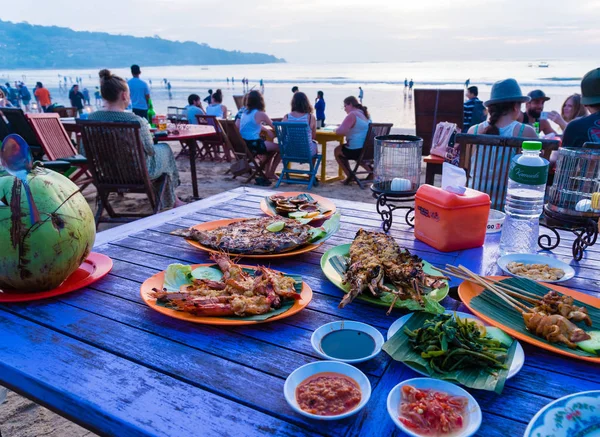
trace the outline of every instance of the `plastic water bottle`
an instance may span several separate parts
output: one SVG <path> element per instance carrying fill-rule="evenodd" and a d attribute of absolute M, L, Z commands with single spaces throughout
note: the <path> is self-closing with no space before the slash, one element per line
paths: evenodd
<path fill-rule="evenodd" d="M 539 233 L 539 218 L 543 211 L 545 191 L 548 174 L 549 162 L 540 156 L 541 142 L 535 141 L 525 141 L 522 145 L 522 154 L 514 157 L 511 161 L 505 206 L 506 219 L 502 231 L 500 242 L 500 251 L 501 255 L 513 253 L 536 253 Z"/>

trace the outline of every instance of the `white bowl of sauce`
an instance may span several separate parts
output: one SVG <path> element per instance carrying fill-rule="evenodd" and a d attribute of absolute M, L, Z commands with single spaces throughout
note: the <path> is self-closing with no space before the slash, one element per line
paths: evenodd
<path fill-rule="evenodd" d="M 293 410 L 302 415 L 317 420 L 336 420 L 345 418 L 355 414 L 365 406 L 371 395 L 371 385 L 365 374 L 353 366 L 337 361 L 318 361 L 301 366 L 289 375 L 284 384 L 284 395 L 287 402 Z M 331 398 L 331 391 L 337 392 L 335 397 Z"/>
<path fill-rule="evenodd" d="M 385 341 L 383 335 L 375 328 L 364 323 L 352 321 L 337 321 L 323 325 L 314 331 L 311 337 L 311 343 L 315 352 L 325 359 L 339 361 L 347 363 L 359 363 L 371 359 L 380 353 L 382 346 Z"/>

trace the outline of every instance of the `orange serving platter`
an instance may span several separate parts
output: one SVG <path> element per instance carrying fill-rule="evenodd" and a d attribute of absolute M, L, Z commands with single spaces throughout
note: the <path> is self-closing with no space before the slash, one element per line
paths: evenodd
<path fill-rule="evenodd" d="M 309 252 L 314 250 L 323 244 L 323 242 L 315 244 L 310 243 L 292 250 L 284 252 L 272 254 L 245 254 L 231 253 L 230 256 L 239 257 L 263 259 L 269 259 L 292 256 Z M 208 222 L 192 226 L 193 229 L 203 231 L 207 231 L 228 225 L 235 222 L 241 221 L 247 219 L 241 218 L 236 219 L 222 219 Z M 212 249 L 196 241 L 190 239 L 186 239 L 187 243 L 201 250 L 211 253 L 223 253 L 223 250 Z"/>
<path fill-rule="evenodd" d="M 501 329 L 510 335 L 522 341 L 547 350 L 574 358 L 600 364 L 600 357 L 589 357 L 577 355 L 565 350 L 554 347 L 551 343 L 528 336 L 503 325 L 484 313 L 474 310 L 470 304 L 471 300 L 483 292 L 483 287 L 474 284 L 468 281 L 463 281 L 458 288 L 458 293 L 463 303 L 476 315 L 491 325 Z M 600 300 L 589 295 L 550 283 L 543 283 L 547 287 L 553 289 L 565 295 L 570 296 L 592 307 L 600 308 Z M 501 276 L 489 276 L 488 279 L 500 280 L 509 278 Z M 507 309 L 507 311 L 512 311 L 512 309 Z M 593 328 L 598 330 L 598 327 Z"/>
<path fill-rule="evenodd" d="M 162 289 L 164 281 L 165 270 L 147 279 L 141 286 L 141 296 L 144 302 L 150 307 L 158 312 L 173 318 L 194 323 L 215 325 L 232 326 L 250 325 L 275 321 L 289 317 L 301 311 L 308 305 L 312 298 L 313 294 L 312 289 L 303 281 L 299 300 L 295 301 L 292 307 L 285 312 L 264 320 L 259 321 L 249 320 L 235 320 L 230 318 L 216 317 L 197 316 L 181 311 L 176 311 L 171 309 L 156 305 L 156 299 L 150 296 L 153 288 Z M 197 264 L 191 265 L 192 269 L 199 267 L 205 267 L 214 266 L 214 264 Z M 251 269 L 256 269 L 256 266 L 242 265 L 238 264 L 239 267 Z"/>
<path fill-rule="evenodd" d="M 314 226 L 317 221 L 321 223 L 326 220 L 330 218 L 336 211 L 336 207 L 334 203 L 330 200 L 324 197 L 314 194 L 302 192 L 284 192 L 280 193 L 274 193 L 274 195 L 279 195 L 287 197 L 293 197 L 297 196 L 301 194 L 308 194 L 315 200 L 316 200 L 319 206 L 331 210 L 322 215 L 324 216 L 310 223 Z M 270 216 L 274 216 L 278 215 L 271 210 L 264 197 L 260 202 L 260 207 L 261 211 Z"/>

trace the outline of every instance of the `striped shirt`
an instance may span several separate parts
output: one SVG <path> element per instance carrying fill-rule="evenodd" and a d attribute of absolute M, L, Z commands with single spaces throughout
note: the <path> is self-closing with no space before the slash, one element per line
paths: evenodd
<path fill-rule="evenodd" d="M 471 127 L 472 123 L 472 119 L 473 109 L 477 101 L 478 102 L 482 102 L 477 97 L 473 97 L 475 98 L 470 99 L 464 103 L 463 116 L 463 132 L 467 132 L 470 127 Z M 479 122 L 481 121 L 476 121 Z"/>

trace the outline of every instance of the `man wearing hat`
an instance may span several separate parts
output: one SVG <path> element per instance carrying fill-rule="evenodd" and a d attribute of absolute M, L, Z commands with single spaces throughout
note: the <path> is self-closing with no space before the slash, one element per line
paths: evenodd
<path fill-rule="evenodd" d="M 527 124 L 532 125 L 536 122 L 539 122 L 539 131 L 545 134 L 556 133 L 547 119 L 539 120 L 544 109 L 544 103 L 551 99 L 541 90 L 534 90 L 527 94 L 531 100 L 526 105 L 526 111 L 520 115 L 518 121 Z"/>
<path fill-rule="evenodd" d="M 582 147 L 584 143 L 589 142 L 600 143 L 600 68 L 596 68 L 585 75 L 581 83 L 581 93 L 582 95 L 581 102 L 590 112 L 589 116 L 579 118 L 572 121 L 568 124 L 563 136 L 562 146 L 567 147 Z"/>

